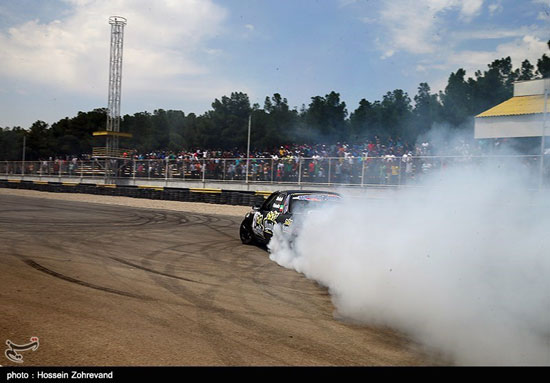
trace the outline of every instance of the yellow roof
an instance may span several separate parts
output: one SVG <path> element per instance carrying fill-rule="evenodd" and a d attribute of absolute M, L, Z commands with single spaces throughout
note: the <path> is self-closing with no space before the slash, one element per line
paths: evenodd
<path fill-rule="evenodd" d="M 476 117 L 492 117 L 499 116 L 520 115 L 544 113 L 544 95 L 531 95 L 527 96 L 516 96 L 496 106 L 477 115 Z"/>

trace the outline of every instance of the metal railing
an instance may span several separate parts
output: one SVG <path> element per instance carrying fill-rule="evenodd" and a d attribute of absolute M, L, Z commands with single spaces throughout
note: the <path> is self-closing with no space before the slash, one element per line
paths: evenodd
<path fill-rule="evenodd" d="M 131 149 L 123 149 L 117 148 L 117 149 L 106 147 L 93 147 L 92 150 L 92 157 L 115 157 L 122 158 L 127 156 L 127 153 L 131 153 Z"/>
<path fill-rule="evenodd" d="M 511 165 L 520 166 L 527 172 L 531 173 L 535 182 L 549 178 L 549 165 L 539 172 L 541 155 L 524 155 L 522 156 L 476 156 L 378 157 L 356 157 L 308 158 L 299 157 L 285 158 L 250 158 L 248 166 L 248 174 L 246 174 L 246 158 L 220 158 L 198 159 L 191 158 L 171 159 L 112 159 L 33 161 L 0 161 L 0 175 L 11 175 L 49 177 L 71 177 L 83 179 L 120 179 L 182 181 L 227 181 L 243 183 L 269 183 L 343 185 L 367 186 L 371 185 L 392 186 L 415 184 L 434 171 L 443 171 L 455 165 L 477 166 L 489 163 L 502 167 Z M 547 158 L 544 164 L 550 164 Z"/>

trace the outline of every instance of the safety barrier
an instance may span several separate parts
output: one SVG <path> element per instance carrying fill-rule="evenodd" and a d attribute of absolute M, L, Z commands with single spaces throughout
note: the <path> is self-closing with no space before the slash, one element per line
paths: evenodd
<path fill-rule="evenodd" d="M 174 188 L 142 185 L 138 186 L 122 186 L 114 184 L 90 183 L 33 181 L 0 179 L 0 187 L 14 189 L 24 189 L 48 192 L 78 193 L 117 196 L 187 202 L 196 202 L 245 206 L 252 206 L 260 204 L 267 198 L 269 192 L 241 191 L 225 190 L 221 189 L 181 188 Z"/>

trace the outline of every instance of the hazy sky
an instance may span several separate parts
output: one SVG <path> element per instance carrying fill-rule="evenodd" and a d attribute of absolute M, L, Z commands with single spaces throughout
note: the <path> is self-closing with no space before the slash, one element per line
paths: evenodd
<path fill-rule="evenodd" d="M 412 99 L 420 82 L 428 82 L 434 92 L 443 88 L 450 73 L 464 67 L 471 77 L 494 59 L 510 56 L 516 68 L 526 58 L 536 65 L 536 60 L 549 51 L 546 43 L 550 37 L 550 0 L 395 0 L 389 1 L 343 0 L 0 0 L 0 127 L 29 127 L 36 119 L 51 123 L 107 104 L 110 28 L 108 17 L 112 15 L 126 16 L 128 23 L 125 29 L 121 110 L 125 114 L 161 109 L 176 109 L 200 114 L 211 108 L 213 100 L 236 91 L 246 92 L 253 103 L 263 104 L 265 97 L 277 92 L 287 98 L 291 108 L 309 104 L 311 97 L 337 91 L 346 103 L 349 113 L 356 108 L 360 99 L 380 100 L 386 92 L 399 88 L 405 90 Z"/>

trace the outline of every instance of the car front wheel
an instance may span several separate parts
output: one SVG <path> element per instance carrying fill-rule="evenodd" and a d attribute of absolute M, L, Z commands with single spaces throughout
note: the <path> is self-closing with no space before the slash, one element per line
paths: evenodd
<path fill-rule="evenodd" d="M 251 244 L 255 241 L 253 235 L 245 223 L 246 222 L 243 222 L 240 227 L 240 238 L 242 243 L 245 244 Z"/>

